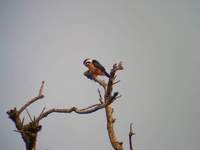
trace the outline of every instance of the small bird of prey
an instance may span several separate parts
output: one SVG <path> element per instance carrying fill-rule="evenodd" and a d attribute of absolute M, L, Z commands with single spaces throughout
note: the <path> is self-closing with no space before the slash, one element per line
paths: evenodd
<path fill-rule="evenodd" d="M 96 78 L 98 76 L 108 76 L 106 77 L 110 78 L 110 74 L 107 73 L 105 69 L 97 60 L 89 58 L 88 58 L 84 60 L 83 63 L 88 69 L 88 70 L 85 75 L 89 78 L 92 79 L 92 78 Z"/>

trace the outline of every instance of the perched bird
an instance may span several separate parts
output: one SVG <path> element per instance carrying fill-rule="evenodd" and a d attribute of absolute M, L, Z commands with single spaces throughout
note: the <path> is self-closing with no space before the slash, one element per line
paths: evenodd
<path fill-rule="evenodd" d="M 105 69 L 97 60 L 88 58 L 86 59 L 85 59 L 83 63 L 89 70 L 88 69 L 87 74 L 91 75 L 87 77 L 91 79 L 92 77 L 90 76 L 97 77 L 99 75 L 104 76 L 104 75 L 108 77 L 109 78 L 110 78 L 110 74 L 107 73 Z"/>

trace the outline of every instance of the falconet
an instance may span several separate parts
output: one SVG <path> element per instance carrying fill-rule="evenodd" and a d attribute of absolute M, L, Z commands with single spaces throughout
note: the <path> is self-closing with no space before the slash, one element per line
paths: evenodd
<path fill-rule="evenodd" d="M 108 76 L 106 77 L 110 78 L 110 74 L 107 73 L 105 69 L 97 60 L 88 58 L 84 60 L 83 64 L 89 69 L 85 74 L 88 78 L 92 79 L 95 78 L 100 75 L 101 76 Z"/>

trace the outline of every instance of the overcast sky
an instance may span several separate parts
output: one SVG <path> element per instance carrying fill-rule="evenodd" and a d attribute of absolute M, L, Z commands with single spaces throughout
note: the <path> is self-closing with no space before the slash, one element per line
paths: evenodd
<path fill-rule="evenodd" d="M 94 58 L 100 61 L 105 67 L 109 71 L 114 63 L 122 61 L 126 70 L 118 73 L 117 78 L 122 81 L 115 87 L 114 91 L 119 91 L 122 97 L 113 104 L 116 121 L 115 127 L 119 140 L 124 142 L 124 147 L 128 150 L 128 139 L 129 123 L 133 122 L 136 135 L 133 139 L 135 149 L 140 150 L 199 150 L 200 146 L 200 61 L 200 2 L 196 0 L 86 0 L 45 0 L 41 1 L 37 0 L 28 1 L 24 0 L 0 0 L 0 7 L 0 92 L 0 150 L 21 150 L 26 149 L 19 133 L 13 132 L 15 126 L 8 118 L 6 111 L 11 108 L 20 106 L 36 95 L 42 81 L 45 80 L 45 98 L 30 107 L 29 111 L 35 115 L 41 112 L 43 107 L 50 108 L 54 107 L 59 108 L 75 106 L 80 107 L 85 107 L 98 102 L 97 84 L 85 78 L 82 73 L 86 70 L 82 63 L 85 58 Z M 111 150 L 106 128 L 105 113 L 103 109 L 95 113 L 87 115 L 69 114 L 52 114 L 41 122 L 43 127 L 38 136 L 37 150 Z"/>

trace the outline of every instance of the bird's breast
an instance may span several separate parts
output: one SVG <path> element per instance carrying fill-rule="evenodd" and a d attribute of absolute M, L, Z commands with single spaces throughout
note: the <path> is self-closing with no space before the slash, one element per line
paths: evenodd
<path fill-rule="evenodd" d="M 103 75 L 104 74 L 100 69 L 95 67 L 94 65 L 89 65 L 88 68 L 92 74 L 99 75 Z"/>

